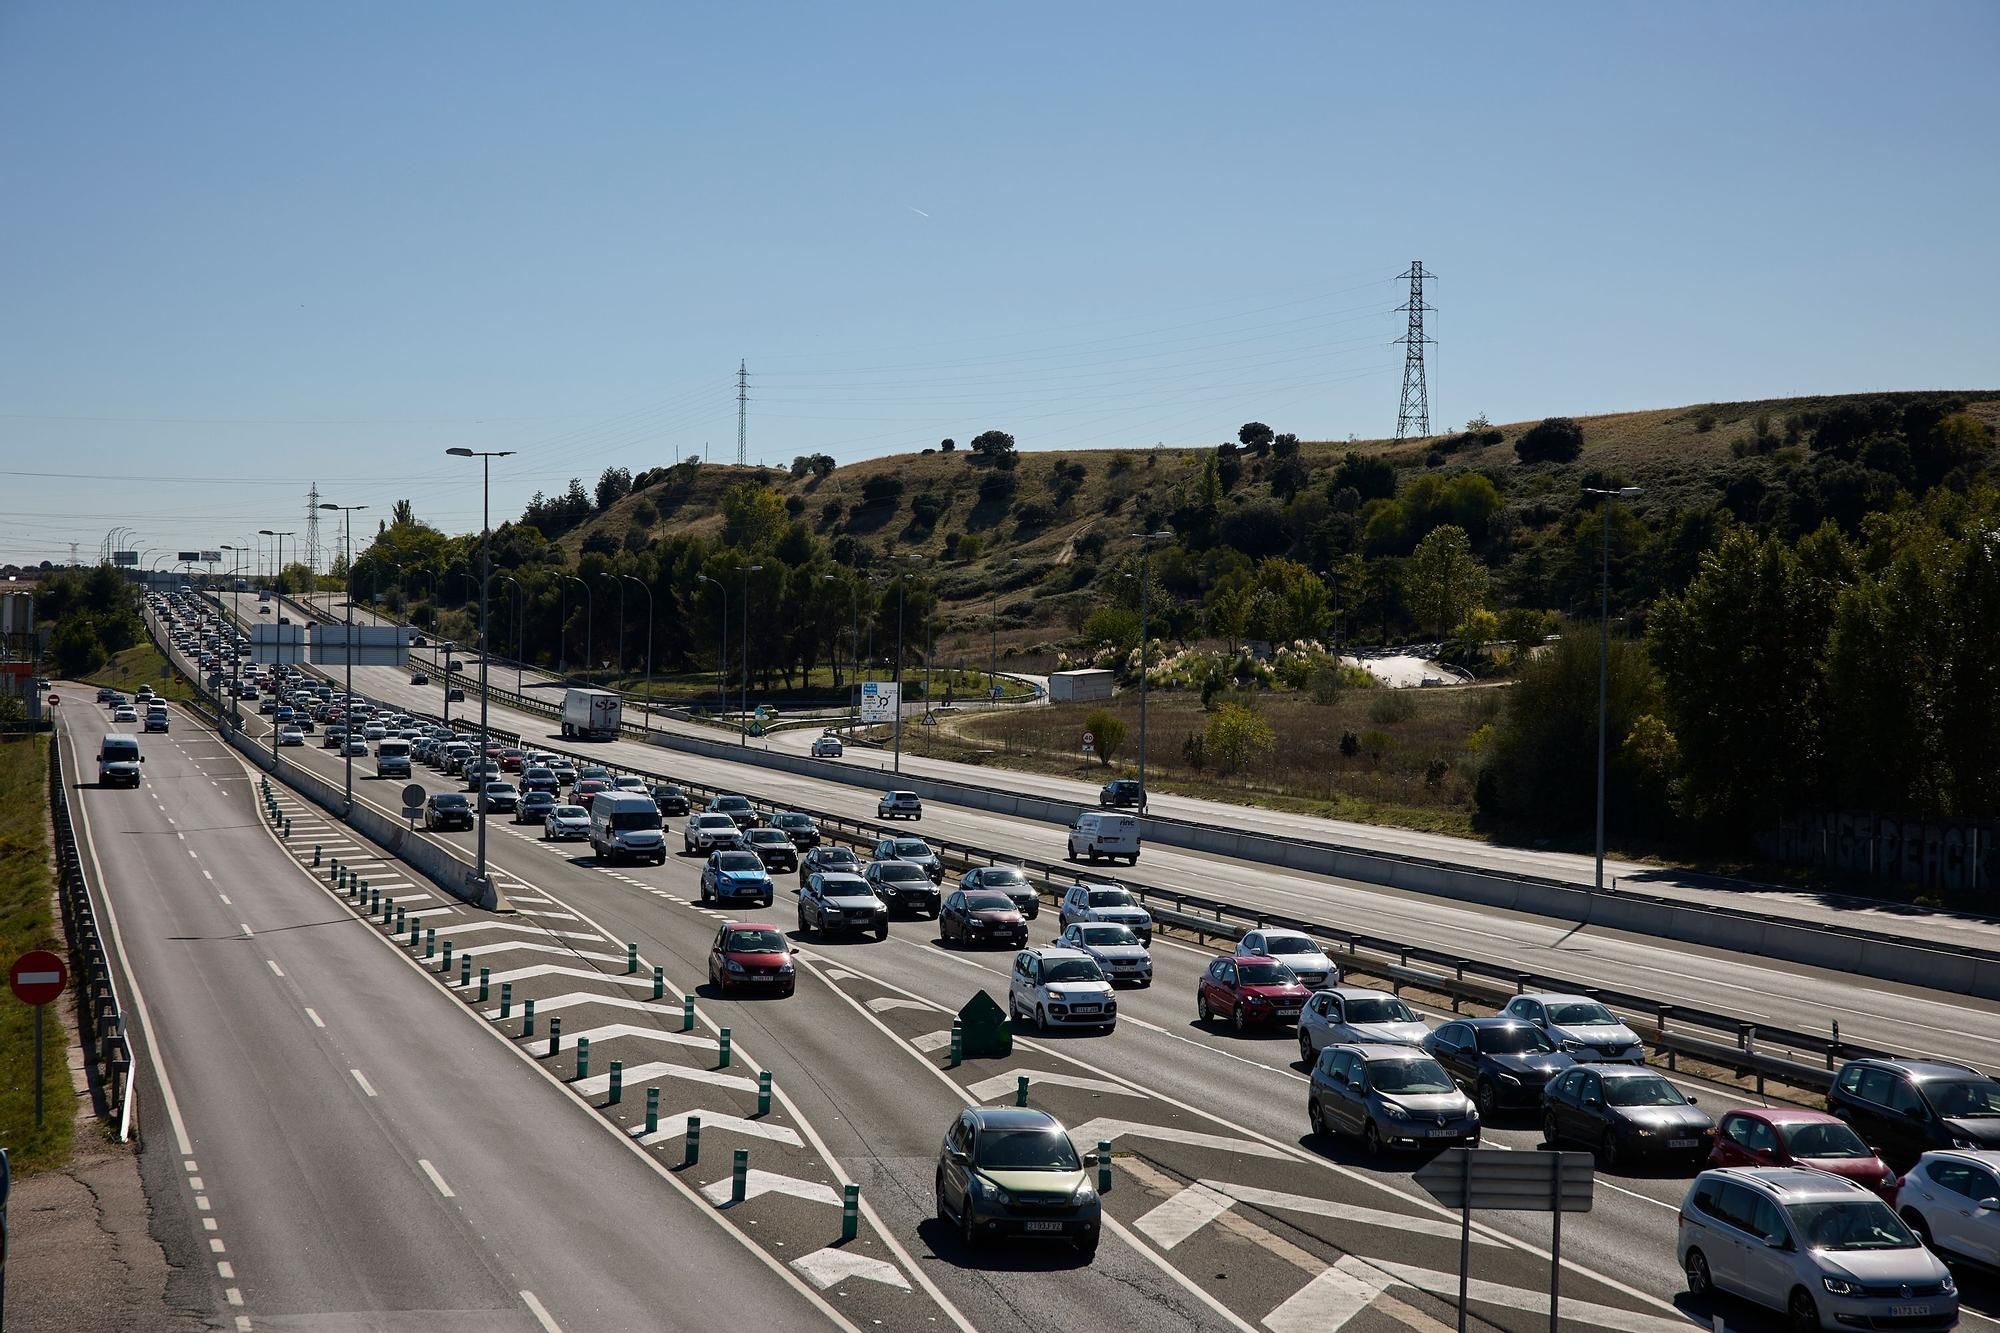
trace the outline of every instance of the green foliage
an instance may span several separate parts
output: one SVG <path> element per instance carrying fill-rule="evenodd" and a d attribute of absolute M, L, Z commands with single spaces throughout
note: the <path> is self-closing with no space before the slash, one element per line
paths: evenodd
<path fill-rule="evenodd" d="M 1403 570 L 1404 583 L 1411 611 L 1424 626 L 1434 628 L 1439 640 L 1460 626 L 1484 598 L 1488 572 L 1472 553 L 1466 532 L 1454 524 L 1436 528 L 1420 542 Z"/>
<path fill-rule="evenodd" d="M 1237 772 L 1256 760 L 1273 753 L 1276 741 L 1275 733 L 1262 714 L 1250 707 L 1233 702 L 1224 702 L 1210 716 L 1204 731 L 1204 754 L 1225 774 Z"/>
<path fill-rule="evenodd" d="M 997 460 L 1015 452 L 1016 444 L 1014 435 L 997 429 L 990 429 L 980 433 L 971 440 L 969 447 L 972 453 Z"/>
<path fill-rule="evenodd" d="M 1137 612 L 1122 607 L 1102 607 L 1092 612 L 1085 620 L 1081 631 L 1084 638 L 1093 644 L 1108 644 L 1122 656 L 1137 648 L 1141 632 L 1140 617 Z"/>
<path fill-rule="evenodd" d="M 1085 730 L 1091 734 L 1095 753 L 1101 765 L 1108 766 L 1125 740 L 1127 733 L 1125 723 L 1107 710 L 1097 709 L 1088 714 L 1085 720 Z"/>
<path fill-rule="evenodd" d="M 1366 457 L 1354 451 L 1348 451 L 1336 467 L 1328 485 L 1329 493 L 1343 489 L 1353 489 L 1364 502 L 1371 499 L 1392 499 L 1396 492 L 1396 479 L 1394 467 L 1384 458 L 1377 456 Z"/>
<path fill-rule="evenodd" d="M 1566 463 L 1574 461 L 1581 453 L 1584 443 L 1584 434 L 1580 425 L 1569 417 L 1552 417 L 1544 420 L 1516 438 L 1514 446 L 1517 458 L 1524 464 L 1547 462 Z"/>
<path fill-rule="evenodd" d="M 902 478 L 892 473 L 878 473 L 865 479 L 861 486 L 862 505 L 868 507 L 874 507 L 892 504 L 904 493 L 905 484 Z"/>
<path fill-rule="evenodd" d="M 735 483 L 723 493 L 720 503 L 724 521 L 723 539 L 726 544 L 752 551 L 762 549 L 774 540 L 787 521 L 783 499 L 775 490 L 746 479 Z"/>
<path fill-rule="evenodd" d="M 600 511 L 608 509 L 632 490 L 632 478 L 629 470 L 621 467 L 607 467 L 601 474 L 595 489 L 596 508 Z"/>
<path fill-rule="evenodd" d="M 1181 749 L 1182 758 L 1189 768 L 1197 773 L 1205 769 L 1207 757 L 1205 732 L 1191 732 L 1184 737 Z"/>
<path fill-rule="evenodd" d="M 1368 711 L 1369 719 L 1379 725 L 1392 725 L 1408 721 L 1415 716 L 1416 710 L 1415 702 L 1406 689 L 1388 689 L 1380 692 L 1378 696 L 1370 701 Z"/>

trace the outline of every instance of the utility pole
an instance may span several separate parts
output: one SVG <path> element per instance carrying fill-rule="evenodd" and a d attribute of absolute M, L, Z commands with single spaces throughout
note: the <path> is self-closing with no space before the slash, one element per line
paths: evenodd
<path fill-rule="evenodd" d="M 318 514 L 320 497 L 315 480 L 308 492 L 308 506 L 306 518 L 306 563 L 308 570 L 316 574 L 323 554 L 321 545 Z"/>
<path fill-rule="evenodd" d="M 738 415 L 738 430 L 736 462 L 739 467 L 745 465 L 747 460 L 747 361 L 740 361 L 737 387 Z"/>
<path fill-rule="evenodd" d="M 1594 894 L 1602 892 L 1604 878 L 1608 692 L 1608 539 L 1610 506 L 1613 499 L 1630 499 L 1643 493 L 1642 488 L 1634 487 L 1607 489 L 1585 487 L 1585 493 L 1600 497 L 1602 554 L 1599 697 L 1597 736 L 1597 778 Z"/>
<path fill-rule="evenodd" d="M 1424 284 L 1437 276 L 1425 270 L 1421 260 L 1413 260 L 1409 270 L 1398 277 L 1410 281 L 1409 298 L 1398 310 L 1408 314 L 1406 334 L 1395 341 L 1407 347 L 1397 427 L 1395 438 L 1399 441 L 1413 434 L 1419 439 L 1431 435 L 1429 418 L 1427 384 L 1423 348 L 1426 343 L 1436 343 L 1425 335 L 1423 317 L 1426 312 L 1435 313 L 1435 309 L 1425 302 Z"/>

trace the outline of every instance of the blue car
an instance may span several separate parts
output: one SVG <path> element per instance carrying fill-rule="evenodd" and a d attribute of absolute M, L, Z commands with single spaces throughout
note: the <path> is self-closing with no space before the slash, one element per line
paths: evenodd
<path fill-rule="evenodd" d="M 701 877 L 701 902 L 704 906 L 717 902 L 725 904 L 753 899 L 768 908 L 774 900 L 774 886 L 758 853 L 742 850 L 720 850 L 711 854 L 704 866 Z"/>

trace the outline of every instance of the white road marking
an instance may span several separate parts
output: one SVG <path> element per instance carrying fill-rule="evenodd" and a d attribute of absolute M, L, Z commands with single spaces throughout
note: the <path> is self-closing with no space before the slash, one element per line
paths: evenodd
<path fill-rule="evenodd" d="M 195 1198 L 195 1203 L 198 1209 L 205 1212 L 210 1210 L 211 1205 L 209 1199 L 204 1195 L 197 1195 Z"/>
<path fill-rule="evenodd" d="M 425 1159 L 418 1159 L 418 1165 L 443 1198 L 454 1198 L 455 1194 L 435 1168 L 432 1163 Z"/>
<path fill-rule="evenodd" d="M 1684 1333 L 1689 1324 L 1683 1319 L 1671 1319 L 1567 1298 L 1563 1302 L 1563 1315 L 1595 1329 L 1618 1330 L 1622 1333 Z M 1401 1263 L 1344 1256 L 1335 1267 L 1354 1275 L 1373 1267 L 1397 1281 L 1439 1298 L 1455 1302 L 1460 1277 L 1455 1273 L 1448 1274 Z M 1475 1278 L 1468 1283 L 1470 1300 L 1534 1314 L 1546 1315 L 1550 1306 L 1547 1292 L 1518 1288 Z"/>
<path fill-rule="evenodd" d="M 1170 1250 L 1231 1208 L 1235 1201 L 1204 1184 L 1198 1183 L 1183 1189 L 1154 1207 L 1135 1221 L 1132 1225 L 1164 1250 Z"/>
<path fill-rule="evenodd" d="M 211 1253 L 226 1253 L 226 1248 L 223 1241 L 218 1237 L 212 1237 L 208 1240 Z"/>
<path fill-rule="evenodd" d="M 583 992 L 570 992 L 544 1000 L 536 999 L 537 1014 L 542 1015 L 581 1005 L 599 1004 L 615 1008 L 632 1010 L 659 1015 L 662 1011 L 660 1003 L 634 1000 L 623 996 Z M 500 1014 L 497 1008 L 486 1010 L 486 1017 L 497 1020 Z M 655 1034 L 665 1039 L 672 1039 L 679 1034 Z M 704 1039 L 710 1047 L 714 1045 L 713 1039 Z"/>
<path fill-rule="evenodd" d="M 254 932 L 247 923 L 239 923 L 241 933 L 246 937 L 254 937 Z"/>
<path fill-rule="evenodd" d="M 234 1287 L 226 1288 L 225 1295 L 227 1303 L 232 1306 L 242 1306 L 244 1302 L 240 1290 Z"/>
<path fill-rule="evenodd" d="M 531 1291 L 522 1290 L 518 1294 L 546 1333 L 564 1333 L 560 1327 Z"/>
<path fill-rule="evenodd" d="M 791 1266 L 803 1274 L 818 1289 L 823 1291 L 850 1277 L 887 1284 L 909 1292 L 910 1285 L 897 1268 L 889 1263 L 850 1251 L 823 1248 L 792 1261 Z"/>
<path fill-rule="evenodd" d="M 368 1097 L 375 1098 L 378 1094 L 361 1071 L 357 1069 L 351 1069 L 350 1073 Z"/>
<path fill-rule="evenodd" d="M 931 1053 L 950 1045 L 950 1033 L 947 1029 L 919 1035 L 911 1039 L 909 1043 L 921 1052 Z"/>
<path fill-rule="evenodd" d="M 647 1134 L 642 1125 L 628 1127 L 627 1132 L 647 1147 L 667 1142 L 685 1135 L 687 1117 L 699 1116 L 704 1135 L 717 1131 L 730 1132 L 756 1138 L 784 1143 L 793 1147 L 803 1147 L 803 1142 L 797 1132 L 785 1126 L 767 1124 L 698 1108 L 660 1117 L 660 1127 L 655 1133 Z"/>
<path fill-rule="evenodd" d="M 203 1192 L 205 1188 L 202 1178 L 198 1176 L 192 1176 L 188 1181 L 190 1188 L 198 1192 Z"/>
<path fill-rule="evenodd" d="M 746 1172 L 745 1197 L 746 1202 L 767 1193 L 775 1193 L 836 1207 L 842 1205 L 841 1197 L 828 1185 L 752 1168 Z M 711 1203 L 720 1204 L 732 1196 L 733 1180 L 723 1179 L 704 1187 L 703 1192 Z"/>
<path fill-rule="evenodd" d="M 1004 1095 L 1011 1097 L 1016 1090 L 1019 1075 L 1029 1075 L 1031 1096 L 1035 1085 L 1052 1085 L 1123 1096 L 1150 1097 L 1147 1093 L 1110 1081 L 1059 1072 L 1028 1069 L 1011 1070 L 982 1080 L 967 1087 L 966 1091 L 978 1101 L 987 1101 Z"/>
<path fill-rule="evenodd" d="M 1336 1266 L 1327 1268 L 1266 1315 L 1261 1323 L 1272 1333 L 1335 1333 L 1366 1308 L 1391 1284 L 1385 1274 L 1366 1269 L 1357 1273 Z"/>
<path fill-rule="evenodd" d="M 204 1217 L 202 1221 L 205 1230 L 214 1231 L 218 1229 L 218 1224 L 215 1218 L 211 1217 Z"/>
<path fill-rule="evenodd" d="M 206 868 L 202 868 L 202 873 L 206 879 L 213 883 L 214 877 Z"/>
<path fill-rule="evenodd" d="M 675 1078 L 748 1092 L 756 1091 L 756 1080 L 722 1072 L 660 1062 L 650 1062 L 620 1072 L 625 1084 L 638 1085 L 657 1077 Z M 573 1081 L 569 1085 L 581 1095 L 592 1096 L 608 1092 L 611 1080 L 607 1074 Z"/>
<path fill-rule="evenodd" d="M 1115 1141 L 1122 1137 L 1144 1138 L 1216 1149 L 1223 1151 L 1287 1160 L 1294 1158 L 1292 1153 L 1256 1140 L 1109 1118 L 1097 1118 L 1071 1129 L 1073 1141 L 1090 1144 L 1105 1140 Z"/>
<path fill-rule="evenodd" d="M 281 977 L 285 975 L 277 963 L 273 960 L 267 959 L 267 965 L 276 976 Z"/>
<path fill-rule="evenodd" d="M 319 1028 L 326 1028 L 325 1024 L 313 1008 L 307 1007 L 305 1012 L 314 1025 Z"/>

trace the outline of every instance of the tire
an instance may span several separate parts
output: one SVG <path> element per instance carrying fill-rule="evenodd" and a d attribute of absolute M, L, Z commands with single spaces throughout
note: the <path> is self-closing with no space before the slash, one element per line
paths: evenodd
<path fill-rule="evenodd" d="M 889 930 L 888 923 L 885 921 L 876 925 L 875 932 L 875 937 L 878 942 L 886 941 L 889 935 Z"/>
<path fill-rule="evenodd" d="M 1482 1077 L 1477 1082 L 1475 1088 L 1475 1101 L 1483 1120 L 1491 1117 L 1497 1111 L 1497 1093 L 1491 1081 Z"/>
<path fill-rule="evenodd" d="M 1621 1154 L 1615 1132 L 1607 1129 L 1600 1142 L 1597 1154 L 1599 1165 L 1606 1170 L 1616 1170 L 1621 1164 Z"/>
<path fill-rule="evenodd" d="M 1550 1147 L 1556 1147 L 1560 1142 L 1560 1136 L 1554 1116 L 1550 1113 L 1545 1113 L 1543 1120 L 1542 1133 L 1543 1144 Z"/>
<path fill-rule="evenodd" d="M 798 910 L 797 919 L 797 927 L 799 932 L 803 935 L 810 933 L 808 927 L 806 915 L 802 907 Z"/>
<path fill-rule="evenodd" d="M 1379 1159 L 1386 1155 L 1387 1150 L 1371 1116 L 1364 1131 L 1363 1139 L 1365 1148 L 1371 1158 Z"/>
<path fill-rule="evenodd" d="M 1075 1242 L 1075 1249 L 1079 1256 L 1086 1262 L 1094 1260 L 1098 1247 L 1099 1239 L 1097 1234 L 1093 1233 L 1088 1239 Z"/>
<path fill-rule="evenodd" d="M 941 1172 L 934 1181 L 934 1214 L 939 1223 L 948 1225 L 951 1220 L 946 1207 Z"/>
<path fill-rule="evenodd" d="M 1048 1032 L 1049 1026 L 1044 1007 L 1038 1004 L 1034 1017 L 1037 1033 Z"/>
<path fill-rule="evenodd" d="M 705 882 L 701 885 L 700 902 L 702 906 L 708 906 L 712 901 L 709 885 Z"/>
<path fill-rule="evenodd" d="M 1309 1036 L 1302 1026 L 1298 1033 L 1298 1040 L 1301 1062 L 1309 1066 L 1313 1063 L 1315 1056 Z"/>
<path fill-rule="evenodd" d="M 968 1250 L 977 1249 L 977 1233 L 973 1218 L 974 1214 L 968 1200 L 962 1207 L 959 1219 L 959 1238 L 962 1246 Z"/>
<path fill-rule="evenodd" d="M 1212 1022 L 1214 1017 L 1212 1010 L 1205 993 L 1198 993 L 1197 1000 L 1197 1010 L 1199 1020 L 1204 1023 Z"/>
<path fill-rule="evenodd" d="M 1243 1005 L 1240 1001 L 1232 1006 L 1230 1021 L 1232 1031 L 1239 1035 L 1245 1034 L 1246 1028 L 1246 1022 Z"/>
<path fill-rule="evenodd" d="M 1323 1112 L 1315 1098 L 1309 1098 L 1308 1107 L 1308 1118 L 1311 1135 L 1323 1139 L 1333 1138 L 1332 1133 L 1326 1123 Z"/>
<path fill-rule="evenodd" d="M 1712 1297 L 1714 1290 L 1712 1279 L 1705 1255 L 1697 1248 L 1689 1248 L 1684 1264 L 1684 1274 L 1688 1292 L 1696 1301 L 1705 1301 Z"/>
<path fill-rule="evenodd" d="M 1821 1325 L 1815 1302 L 1810 1294 L 1803 1288 L 1796 1288 L 1792 1292 L 1787 1305 L 1787 1327 L 1797 1333 L 1818 1333 Z"/>

